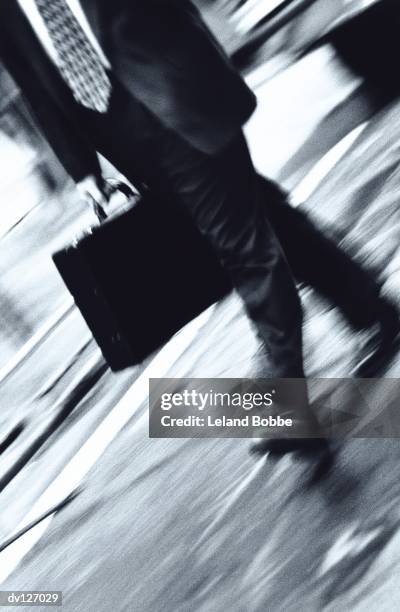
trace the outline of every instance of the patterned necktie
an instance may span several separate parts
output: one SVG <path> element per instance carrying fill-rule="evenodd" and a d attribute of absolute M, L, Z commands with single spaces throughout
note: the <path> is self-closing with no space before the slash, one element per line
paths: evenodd
<path fill-rule="evenodd" d="M 87 37 L 84 31 L 65 0 L 36 0 L 37 7 L 44 21 L 58 57 L 57 65 L 64 79 L 71 89 L 77 102 L 90 109 L 103 113 L 107 111 L 111 92 L 111 83 L 99 56 Z"/>

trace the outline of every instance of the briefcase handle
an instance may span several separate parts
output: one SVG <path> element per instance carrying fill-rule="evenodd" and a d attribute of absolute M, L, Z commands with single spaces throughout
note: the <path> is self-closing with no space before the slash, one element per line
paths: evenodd
<path fill-rule="evenodd" d="M 140 193 L 136 191 L 129 185 L 120 179 L 108 178 L 105 181 L 106 192 L 105 194 L 108 200 L 117 192 L 119 192 L 126 196 L 127 200 L 132 202 L 140 197 Z M 99 203 L 92 197 L 92 204 L 94 213 L 100 223 L 104 222 L 109 216 L 109 215 L 102 205 Z"/>

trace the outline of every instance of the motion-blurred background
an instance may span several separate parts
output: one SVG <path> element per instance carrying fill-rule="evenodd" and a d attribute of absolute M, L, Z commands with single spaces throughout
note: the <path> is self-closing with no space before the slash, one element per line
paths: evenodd
<path fill-rule="evenodd" d="M 191 610 L 320 610 L 334 600 L 333 610 L 398 610 L 400 601 L 391 568 L 398 557 L 399 543 L 364 582 L 376 552 L 397 529 L 399 517 L 391 511 L 398 506 L 397 444 L 349 444 L 343 463 L 355 466 L 357 483 L 363 483 L 363 492 L 350 480 L 329 491 L 328 497 L 293 497 L 302 476 L 295 470 L 284 476 L 266 474 L 247 457 L 247 447 L 237 441 L 178 441 L 148 441 L 146 428 L 131 426 L 94 474 L 85 497 L 40 549 L 31 555 L 12 584 L 13 588 L 68 586 L 72 594 L 68 610 Z M 400 211 L 399 194 L 400 80 L 398 73 L 400 8 L 397 0 L 195 0 L 204 17 L 258 97 L 258 108 L 245 129 L 256 168 L 281 182 L 290 191 L 293 204 L 303 206 L 323 224 L 333 226 L 338 240 L 361 260 L 375 268 L 388 294 L 400 298 Z M 0 496 L 0 540 L 10 536 L 36 500 L 148 365 L 115 375 L 110 373 L 53 265 L 50 255 L 94 220 L 40 134 L 20 93 L 0 62 Z M 171 376 L 250 376 L 257 345 L 238 301 L 232 296 L 220 305 L 189 348 L 176 354 Z M 356 347 L 339 316 L 309 292 L 303 292 L 307 368 L 310 375 L 323 377 L 342 376 Z M 389 525 L 377 549 L 358 544 L 345 548 L 354 534 L 347 529 L 349 517 Z M 161 497 L 173 516 L 189 506 L 193 513 L 186 541 L 193 549 L 192 565 L 186 562 L 180 532 L 156 509 Z M 119 555 L 136 570 L 132 592 L 107 537 L 120 539 Z M 90 607 L 98 584 L 106 584 L 112 568 L 113 599 L 99 592 L 96 607 Z M 342 563 L 349 549 L 354 558 L 355 575 Z M 230 577 L 218 573 L 215 560 L 222 555 Z M 241 599 L 233 599 L 232 576 L 241 584 Z M 379 594 L 386 570 L 390 585 L 384 599 Z M 346 599 L 345 591 L 359 585 L 356 597 Z M 129 596 L 136 590 L 140 607 L 134 608 Z M 135 560 L 140 552 L 148 556 L 148 565 Z M 164 605 L 164 585 L 168 586 L 171 599 Z M 390 376 L 399 376 L 399 364 L 395 364 Z M 198 582 L 191 592 L 184 580 Z M 243 520 L 252 511 L 253 527 Z M 163 541 L 163 562 L 156 556 Z M 70 550 L 71 562 L 63 558 L 64 549 Z M 152 568 L 161 568 L 154 582 Z M 134 478 L 138 471 L 142 475 L 138 486 Z M 234 545 L 242 529 L 241 546 Z M 81 590 L 89 584 L 86 601 Z M 301 531 L 294 528 L 305 517 Z M 360 562 L 357 550 L 366 554 Z"/>

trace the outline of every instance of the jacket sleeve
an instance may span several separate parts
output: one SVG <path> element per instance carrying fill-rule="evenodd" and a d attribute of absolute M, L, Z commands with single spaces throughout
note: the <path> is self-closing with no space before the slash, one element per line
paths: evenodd
<path fill-rule="evenodd" d="M 98 158 L 95 150 L 84 137 L 78 127 L 62 109 L 58 108 L 55 104 L 49 105 L 49 101 L 40 99 L 40 96 L 34 95 L 24 96 L 33 115 L 36 119 L 39 127 L 43 135 L 64 168 L 74 181 L 78 182 L 89 175 L 101 176 L 101 170 Z"/>
<path fill-rule="evenodd" d="M 68 111 L 62 101 L 62 97 L 54 95 L 52 81 L 58 80 L 55 71 L 35 37 L 27 21 L 15 1 L 9 2 L 0 1 L 0 59 L 21 91 L 44 136 L 69 175 L 77 182 L 89 174 L 99 175 L 101 171 L 96 152 L 73 121 L 73 113 Z"/>
<path fill-rule="evenodd" d="M 27 83 L 29 76 L 25 70 L 21 76 L 15 66 L 15 62 L 8 63 L 2 55 L 1 60 L 20 89 L 23 97 L 40 130 L 68 174 L 77 182 L 89 175 L 101 176 L 101 169 L 96 152 L 73 121 L 70 116 L 37 82 Z"/>

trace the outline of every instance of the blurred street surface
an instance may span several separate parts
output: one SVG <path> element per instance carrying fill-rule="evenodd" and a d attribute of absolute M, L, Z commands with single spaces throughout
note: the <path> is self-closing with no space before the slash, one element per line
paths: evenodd
<path fill-rule="evenodd" d="M 149 440 L 146 401 L 133 385 L 153 362 L 152 357 L 142 366 L 117 375 L 109 373 L 79 314 L 72 310 L 1 383 L 0 443 L 22 422 L 22 433 L 0 455 L 0 483 L 34 441 L 63 410 L 63 422 L 28 463 L 1 492 L 0 539 L 4 540 L 20 526 L 32 507 L 127 392 L 132 416 L 95 463 L 83 480 L 83 493 L 44 526 L 43 534 L 11 572 L 19 553 L 14 544 L 0 554 L 0 576 L 7 577 L 1 589 L 63 590 L 65 611 L 77 612 L 118 610 L 140 612 L 305 611 L 393 611 L 400 608 L 398 576 L 400 560 L 398 459 L 400 448 L 397 440 L 351 440 L 340 446 L 338 468 L 318 488 L 307 488 L 309 467 L 288 458 L 278 462 L 249 456 L 247 440 Z M 246 76 L 257 92 L 260 106 L 246 128 L 256 168 L 272 177 L 281 178 L 294 193 L 307 193 L 306 180 L 314 170 L 316 181 L 304 205 L 323 225 L 334 225 L 338 241 L 380 274 L 386 292 L 400 302 L 400 233 L 399 172 L 400 102 L 396 100 L 377 112 L 359 91 L 361 82 L 342 66 L 331 49 L 326 46 L 264 80 L 261 66 Z M 30 175 L 8 183 L 7 199 L 34 198 L 18 224 L 7 229 L 0 241 L 2 297 L 13 308 L 0 307 L 8 329 L 0 357 L 3 368 L 31 335 L 39 332 L 49 317 L 69 300 L 49 256 L 90 222 L 91 212 L 83 210 L 69 182 L 50 196 L 44 183 Z M 240 377 L 265 375 L 267 368 L 237 295 L 231 295 L 212 309 L 188 346 L 165 365 L 165 377 Z M 305 344 L 307 373 L 316 377 L 344 376 L 357 354 L 357 340 L 336 311 L 309 290 L 301 290 L 305 311 Z M 341 140 L 358 128 L 357 137 L 337 162 L 323 162 Z M 386 374 L 400 377 L 400 360 Z M 13 143 L 2 140 L 4 151 L 14 151 Z M 12 183 L 27 194 L 21 198 L 13 190 Z"/>

